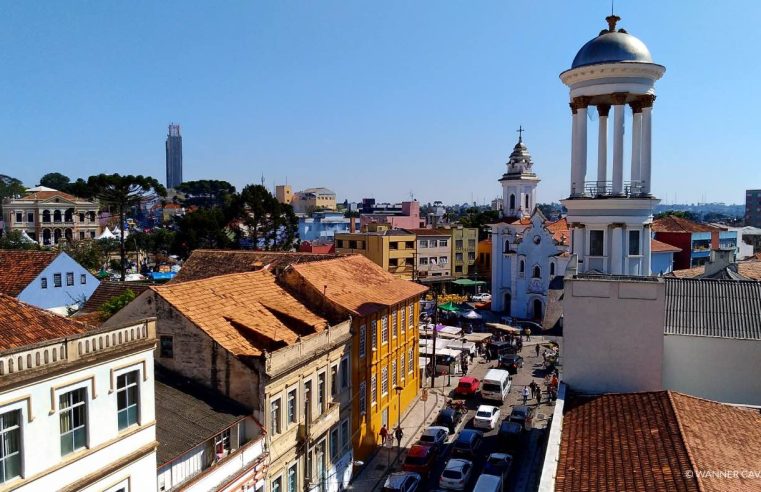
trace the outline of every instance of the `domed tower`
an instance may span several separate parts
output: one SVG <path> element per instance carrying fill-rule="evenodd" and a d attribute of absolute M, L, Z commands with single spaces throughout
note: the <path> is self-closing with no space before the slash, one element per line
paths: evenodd
<path fill-rule="evenodd" d="M 531 156 L 522 140 L 522 134 L 524 130 L 519 128 L 519 139 L 512 152 L 507 163 L 507 171 L 499 180 L 503 188 L 503 216 L 521 218 L 530 216 L 536 204 L 536 187 L 540 180 L 533 171 L 533 164 Z"/>
<path fill-rule="evenodd" d="M 620 17 L 613 15 L 607 17 L 608 27 L 578 50 L 570 69 L 560 74 L 561 81 L 569 87 L 572 116 L 572 143 L 570 196 L 562 202 L 568 210 L 567 218 L 571 228 L 573 253 L 577 256 L 579 273 L 593 270 L 611 274 L 650 275 L 650 228 L 653 210 L 659 201 L 651 195 L 651 149 L 652 109 L 655 98 L 654 84 L 665 73 L 665 67 L 654 63 L 651 54 L 644 43 L 624 30 L 615 28 Z M 597 160 L 597 174 L 587 176 L 587 112 L 595 109 L 599 116 Z M 631 146 L 628 181 L 624 180 L 624 117 L 628 105 L 632 113 Z M 610 167 L 608 163 L 608 117 L 612 106 L 613 112 L 613 138 Z"/>

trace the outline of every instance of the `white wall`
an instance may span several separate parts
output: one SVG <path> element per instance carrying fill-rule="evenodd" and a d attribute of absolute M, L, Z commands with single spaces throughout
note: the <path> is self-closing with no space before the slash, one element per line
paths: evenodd
<path fill-rule="evenodd" d="M 761 405 L 761 341 L 755 340 L 673 335 L 665 335 L 664 343 L 663 387 L 669 389 L 700 397 L 729 403 Z"/>
<path fill-rule="evenodd" d="M 563 380 L 573 390 L 592 393 L 609 392 L 652 391 L 662 389 L 663 335 L 665 316 L 665 287 L 663 281 L 566 279 L 564 302 L 564 355 Z"/>

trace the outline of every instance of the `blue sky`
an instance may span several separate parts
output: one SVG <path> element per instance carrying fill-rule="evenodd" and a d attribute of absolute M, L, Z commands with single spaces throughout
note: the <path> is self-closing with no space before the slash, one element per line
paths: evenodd
<path fill-rule="evenodd" d="M 240 187 L 265 177 L 268 187 L 286 180 L 296 188 L 324 186 L 334 189 L 341 200 L 373 196 L 382 201 L 399 201 L 413 194 L 419 201 L 488 201 L 502 193 L 497 181 L 516 139 L 518 124 L 528 128 L 525 137 L 541 179 L 539 201 L 557 200 L 567 195 L 570 169 L 570 115 L 567 91 L 558 78 L 582 44 L 600 32 L 611 6 L 608 1 L 386 1 L 250 1 L 202 2 L 187 0 L 137 1 L 4 1 L 0 5 L 0 171 L 34 185 L 45 172 L 58 171 L 75 178 L 101 172 L 142 173 L 164 180 L 164 140 L 169 122 L 182 124 L 185 179 L 225 179 Z M 624 28 L 647 43 L 656 62 L 667 66 L 654 111 L 653 189 L 662 200 L 744 202 L 744 188 L 761 187 L 761 169 L 758 158 L 761 66 L 758 62 L 761 31 L 753 23 L 761 13 L 761 2 L 618 0 L 616 10 Z"/>

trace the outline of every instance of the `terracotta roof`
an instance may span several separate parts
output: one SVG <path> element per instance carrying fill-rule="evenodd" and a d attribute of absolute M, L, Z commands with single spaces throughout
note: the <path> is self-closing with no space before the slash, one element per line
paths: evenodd
<path fill-rule="evenodd" d="M 681 252 L 682 249 L 664 242 L 655 239 L 651 239 L 651 253 L 672 252 Z"/>
<path fill-rule="evenodd" d="M 322 331 L 328 322 L 307 308 L 278 285 L 273 274 L 265 270 L 218 276 L 200 280 L 165 285 L 151 288 L 161 297 L 228 351 L 237 356 L 260 356 L 265 350 L 272 351 L 295 342 L 298 337 Z"/>
<path fill-rule="evenodd" d="M 17 296 L 55 259 L 58 254 L 54 252 L 11 250 L 0 250 L 0 289 L 0 293 L 6 294 L 12 296 Z"/>
<path fill-rule="evenodd" d="M 610 394 L 591 397 L 572 396 L 566 401 L 556 484 L 557 491 L 582 491 L 605 490 L 631 491 L 710 491 L 761 490 L 761 480 L 714 476 L 701 477 L 697 472 L 736 470 L 757 470 L 761 459 L 761 417 L 757 410 L 727 405 L 670 391 Z"/>
<path fill-rule="evenodd" d="M 323 260 L 329 258 L 336 258 L 336 254 L 299 253 L 283 252 L 249 251 L 211 250 L 198 249 L 193 251 L 171 283 L 175 283 L 206 278 L 214 276 L 235 273 L 255 271 L 267 267 L 277 272 L 291 264 Z"/>
<path fill-rule="evenodd" d="M 33 192 L 23 196 L 21 199 L 24 200 L 46 200 L 58 196 L 67 200 L 72 201 L 85 201 L 85 200 L 64 192 L 55 190 L 53 191 L 41 191 Z"/>
<path fill-rule="evenodd" d="M 761 261 L 754 259 L 752 260 L 739 261 L 729 266 L 741 276 L 751 280 L 761 281 Z M 675 270 L 670 273 L 677 278 L 696 278 L 702 276 L 705 272 L 705 266 L 700 266 L 687 269 Z"/>
<path fill-rule="evenodd" d="M 530 225 L 531 223 L 531 218 L 529 217 L 521 217 L 521 218 L 508 223 L 515 225 Z"/>
<path fill-rule="evenodd" d="M 561 244 L 568 244 L 570 239 L 570 235 L 568 223 L 566 218 L 562 218 L 554 222 L 549 223 L 545 222 L 545 226 L 549 232 L 553 235 L 553 239 Z"/>
<path fill-rule="evenodd" d="M 182 208 L 181 205 L 173 203 L 168 203 L 162 207 L 165 209 L 180 209 Z"/>
<path fill-rule="evenodd" d="M 418 228 L 416 229 L 405 229 L 403 230 L 409 232 L 418 236 L 451 236 L 451 229 L 446 229 L 440 228 L 436 229 L 430 228 Z"/>
<path fill-rule="evenodd" d="M 88 330 L 88 325 L 59 316 L 45 310 L 40 309 L 17 300 L 13 297 L 0 294 L 0 342 L 0 350 L 8 350 L 33 344 L 80 334 Z"/>
<path fill-rule="evenodd" d="M 668 274 L 678 278 L 696 278 L 701 276 L 704 272 L 704 266 L 697 266 L 699 267 L 694 267 L 686 269 L 674 270 Z"/>
<path fill-rule="evenodd" d="M 292 265 L 293 271 L 319 292 L 324 294 L 330 301 L 359 316 L 365 316 L 383 307 L 391 306 L 427 292 L 428 288 L 415 283 L 397 278 L 364 256 L 354 255 L 317 262 Z"/>
<path fill-rule="evenodd" d="M 128 290 L 132 290 L 136 296 L 149 288 L 149 286 L 145 284 L 142 285 L 133 283 L 112 282 L 107 280 L 103 280 L 78 312 L 82 314 L 88 313 L 97 312 L 103 304 L 111 299 L 120 295 Z"/>
<path fill-rule="evenodd" d="M 652 230 L 656 232 L 683 232 L 687 233 L 702 232 L 710 232 L 719 230 L 718 228 L 712 227 L 683 218 L 671 215 L 670 215 L 654 220 L 652 226 Z"/>

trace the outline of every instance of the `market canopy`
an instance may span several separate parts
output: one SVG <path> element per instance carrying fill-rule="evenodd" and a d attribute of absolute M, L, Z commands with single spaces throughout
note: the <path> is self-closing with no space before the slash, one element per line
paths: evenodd
<path fill-rule="evenodd" d="M 462 310 L 453 302 L 451 301 L 444 304 L 439 305 L 438 308 L 444 311 L 453 312 L 458 312 Z"/>
<path fill-rule="evenodd" d="M 487 282 L 483 281 L 476 281 L 469 279 L 458 279 L 452 282 L 454 284 L 462 286 L 469 286 L 486 285 Z"/>
<path fill-rule="evenodd" d="M 479 314 L 474 310 L 471 310 L 461 316 L 464 318 L 473 320 L 478 319 L 482 319 L 482 316 Z"/>
<path fill-rule="evenodd" d="M 486 323 L 486 326 L 507 332 L 515 334 L 520 334 L 521 330 L 518 328 L 513 327 L 505 324 L 497 323 Z"/>

